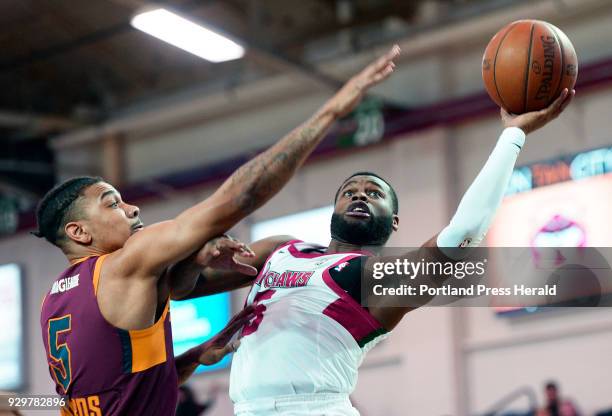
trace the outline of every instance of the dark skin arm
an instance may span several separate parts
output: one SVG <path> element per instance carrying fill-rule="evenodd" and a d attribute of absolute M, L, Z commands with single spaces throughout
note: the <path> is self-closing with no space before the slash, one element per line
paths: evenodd
<path fill-rule="evenodd" d="M 189 294 L 194 288 L 202 271 L 206 268 L 210 268 L 214 270 L 224 270 L 229 272 L 233 272 L 237 275 L 248 277 L 256 276 L 257 269 L 243 262 L 245 259 L 249 259 L 255 257 L 255 253 L 245 244 L 229 236 L 225 235 L 207 242 L 203 248 L 182 261 L 170 267 L 165 278 L 169 294 L 171 299 L 175 300 L 183 298 Z M 167 299 L 168 292 L 164 294 L 167 296 L 163 298 L 160 290 L 160 299 Z"/>
<path fill-rule="evenodd" d="M 156 319 L 163 313 L 168 297 L 172 300 L 178 300 L 188 295 L 194 288 L 200 274 L 207 266 L 211 266 L 215 269 L 233 271 L 238 275 L 247 276 L 253 276 L 257 275 L 257 269 L 243 263 L 239 259 L 249 258 L 255 255 L 247 245 L 226 235 L 222 235 L 209 241 L 199 250 L 177 264 L 170 267 L 159 280 L 157 289 L 158 295 Z"/>
<path fill-rule="evenodd" d="M 232 338 L 241 330 L 243 326 L 247 323 L 255 316 L 253 307 L 247 307 L 233 317 L 224 329 L 208 341 L 198 346 L 191 349 L 176 357 L 175 363 L 178 375 L 179 385 L 183 384 L 193 373 L 199 365 L 211 365 L 218 362 L 229 353 L 236 351 L 239 345 L 239 341 L 231 342 Z"/>
<path fill-rule="evenodd" d="M 561 94 L 550 106 L 545 109 L 520 115 L 513 115 L 501 109 L 500 113 L 503 127 L 518 127 L 527 134 L 541 128 L 558 117 L 569 104 L 576 92 L 565 89 Z M 370 312 L 387 330 L 391 330 L 398 324 L 405 314 L 431 301 L 433 296 L 411 296 L 411 306 L 401 307 L 385 307 L 383 304 L 369 308 Z M 445 256 L 436 245 L 437 236 L 434 236 L 417 251 L 406 254 L 405 258 L 416 263 L 422 259 L 443 262 L 456 261 Z M 440 286 L 453 276 L 437 276 L 419 276 L 415 279 L 405 279 L 402 283 L 416 286 L 425 283 L 431 286 Z M 461 248 L 456 250 L 469 250 Z M 371 268 L 371 263 L 367 267 Z"/>
<path fill-rule="evenodd" d="M 198 277 L 194 289 L 188 294 L 177 300 L 183 300 L 206 296 L 248 286 L 252 283 L 255 276 L 236 269 L 232 270 L 207 267 L 203 270 L 197 268 Z M 265 264 L 266 260 L 272 252 L 276 250 L 279 246 L 287 242 L 296 239 L 291 236 L 285 235 L 279 235 L 256 241 L 249 246 L 254 253 L 254 256 L 247 258 L 241 259 L 241 263 L 251 267 L 259 271 Z M 192 273 L 197 271 L 193 268 Z"/>

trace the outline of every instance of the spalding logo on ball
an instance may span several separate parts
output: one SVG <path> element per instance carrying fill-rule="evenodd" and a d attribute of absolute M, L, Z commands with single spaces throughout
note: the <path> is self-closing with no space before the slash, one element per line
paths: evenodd
<path fill-rule="evenodd" d="M 518 114 L 544 109 L 557 98 L 566 87 L 570 92 L 575 84 L 578 72 L 578 63 L 576 53 L 570 40 L 560 29 L 549 23 L 537 20 L 520 20 L 509 24 L 496 33 L 489 43 L 484 53 L 482 65 L 482 74 L 486 90 L 491 98 L 501 107 L 511 113 Z"/>

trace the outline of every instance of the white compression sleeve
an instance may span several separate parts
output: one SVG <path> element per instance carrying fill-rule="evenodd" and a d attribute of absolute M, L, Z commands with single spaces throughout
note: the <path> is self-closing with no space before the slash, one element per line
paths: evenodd
<path fill-rule="evenodd" d="M 454 253 L 454 257 L 458 256 L 456 250 L 444 250 L 445 247 L 473 247 L 478 245 L 483 239 L 502 200 L 520 150 L 525 143 L 525 134 L 520 128 L 510 127 L 503 131 L 493 151 L 482 169 L 463 197 L 449 225 L 444 228 L 437 237 L 437 244 L 445 254 Z"/>

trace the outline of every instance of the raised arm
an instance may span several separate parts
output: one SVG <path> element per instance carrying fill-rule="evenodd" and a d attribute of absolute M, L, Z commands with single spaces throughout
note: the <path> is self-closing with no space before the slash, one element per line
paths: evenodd
<path fill-rule="evenodd" d="M 383 56 L 352 78 L 306 122 L 292 131 L 277 143 L 241 167 L 209 198 L 185 211 L 174 219 L 147 227 L 130 238 L 123 248 L 110 255 L 108 259 L 114 272 L 124 276 L 158 276 L 167 267 L 187 257 L 210 239 L 226 231 L 267 201 L 285 185 L 325 135 L 334 121 L 351 111 L 370 87 L 387 78 L 393 71 L 394 66 L 393 59 L 399 55 L 399 48 L 395 46 Z"/>
<path fill-rule="evenodd" d="M 546 109 L 515 116 L 501 110 L 502 123 L 505 128 L 487 161 L 463 197 L 455 214 L 449 224 L 436 236 L 427 241 L 419 250 L 406 254 L 406 258 L 410 261 L 418 262 L 422 259 L 441 262 L 462 260 L 469 252 L 468 248 L 476 246 L 482 241 L 501 202 L 519 153 L 524 143 L 526 135 L 542 127 L 557 117 L 569 104 L 576 92 L 565 89 L 561 96 Z M 406 313 L 428 303 L 433 298 L 430 296 L 411 296 L 409 307 L 389 307 L 381 306 L 370 308 L 370 312 L 389 331 L 395 327 Z M 410 285 L 429 284 L 439 286 L 451 276 L 434 277 L 426 276 L 418 277 L 414 279 L 407 279 L 401 282 Z M 460 247 L 467 250 L 456 249 Z"/>
<path fill-rule="evenodd" d="M 570 102 L 575 93 L 565 89 L 557 100 L 546 109 L 517 116 L 513 116 L 502 109 L 501 114 L 502 121 L 505 128 L 487 161 L 473 182 L 464 195 L 455 214 L 448 225 L 440 232 L 437 238 L 437 245 L 446 254 L 453 257 L 461 256 L 458 250 L 445 250 L 445 248 L 470 247 L 478 246 L 485 236 L 504 195 L 517 158 L 524 144 L 526 135 L 542 127 L 560 114 Z"/>

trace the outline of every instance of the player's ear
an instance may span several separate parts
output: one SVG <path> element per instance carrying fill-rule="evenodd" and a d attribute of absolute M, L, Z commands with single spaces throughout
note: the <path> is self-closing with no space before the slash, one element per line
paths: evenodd
<path fill-rule="evenodd" d="M 392 225 L 394 231 L 397 231 L 399 228 L 399 216 L 395 214 L 393 214 Z"/>
<path fill-rule="evenodd" d="M 77 243 L 85 245 L 89 245 L 92 240 L 91 234 L 87 231 L 83 224 L 78 221 L 74 221 L 72 222 L 68 222 L 65 226 L 64 231 L 67 237 L 71 240 Z"/>

